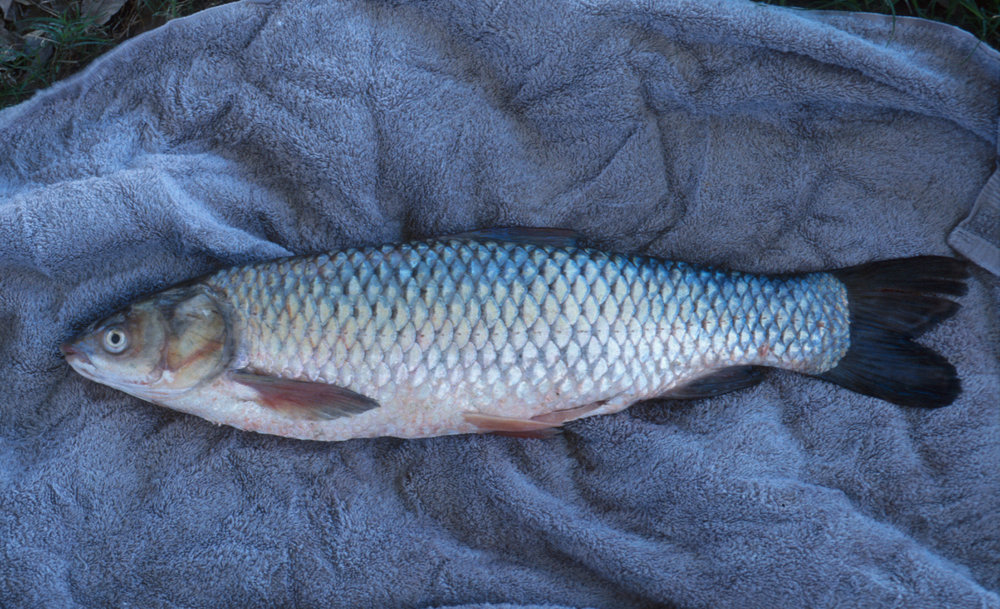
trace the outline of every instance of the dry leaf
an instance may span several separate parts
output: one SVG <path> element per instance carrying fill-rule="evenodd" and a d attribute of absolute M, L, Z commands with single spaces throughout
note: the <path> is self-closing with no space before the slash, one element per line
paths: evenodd
<path fill-rule="evenodd" d="M 126 0 L 84 0 L 81 4 L 81 14 L 91 18 L 98 25 L 103 25 L 109 21 L 112 16 L 122 8 Z"/>
<path fill-rule="evenodd" d="M 2 25 L 0 25 L 0 52 L 7 50 L 12 50 L 16 48 L 21 39 L 20 37 L 9 31 Z"/>

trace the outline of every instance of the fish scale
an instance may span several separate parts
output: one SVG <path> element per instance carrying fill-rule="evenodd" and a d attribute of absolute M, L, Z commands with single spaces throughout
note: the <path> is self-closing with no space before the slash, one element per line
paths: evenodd
<path fill-rule="evenodd" d="M 655 397 L 708 371 L 734 365 L 759 364 L 819 373 L 831 368 L 847 350 L 849 338 L 847 304 L 843 286 L 831 275 L 819 273 L 790 278 L 774 278 L 702 269 L 684 263 L 609 253 L 572 246 L 556 247 L 488 240 L 447 239 L 358 249 L 223 270 L 205 281 L 230 306 L 237 337 L 235 365 L 259 374 L 339 385 L 378 401 L 383 418 L 394 417 L 399 427 L 409 418 L 418 421 L 418 435 L 470 430 L 459 415 L 473 412 L 525 418 L 595 402 L 607 402 L 602 411 L 611 412 L 640 399 Z"/>

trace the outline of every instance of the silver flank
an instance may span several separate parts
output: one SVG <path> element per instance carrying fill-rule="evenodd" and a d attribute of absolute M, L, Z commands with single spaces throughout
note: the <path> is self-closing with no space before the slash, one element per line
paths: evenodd
<path fill-rule="evenodd" d="M 273 376 L 325 382 L 349 388 L 387 405 L 403 405 L 421 414 L 475 411 L 521 418 L 595 402 L 609 402 L 608 413 L 637 400 L 662 395 L 690 380 L 727 366 L 757 364 L 816 374 L 833 368 L 849 347 L 849 319 L 846 289 L 832 274 L 818 273 L 779 278 L 704 269 L 688 264 L 573 247 L 555 248 L 504 242 L 444 239 L 359 249 L 257 264 L 218 272 L 206 281 L 231 307 L 236 349 L 234 366 Z"/>

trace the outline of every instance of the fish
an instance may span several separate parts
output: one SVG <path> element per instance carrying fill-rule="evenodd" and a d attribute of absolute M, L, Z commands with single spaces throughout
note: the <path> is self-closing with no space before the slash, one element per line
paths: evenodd
<path fill-rule="evenodd" d="M 961 391 L 957 370 L 944 357 L 913 339 L 956 312 L 969 275 L 966 262 L 951 257 L 925 256 L 880 261 L 828 271 L 766 275 L 719 269 L 644 255 L 609 252 L 584 246 L 580 235 L 566 229 L 496 228 L 440 237 L 283 258 L 223 269 L 146 297 L 94 324 L 60 347 L 69 365 L 83 377 L 165 407 L 245 430 L 308 440 L 333 441 L 384 436 L 419 438 L 471 432 L 544 438 L 574 419 L 615 413 L 644 400 L 708 398 L 757 385 L 769 368 L 790 370 L 904 407 L 936 408 L 952 403 Z"/>

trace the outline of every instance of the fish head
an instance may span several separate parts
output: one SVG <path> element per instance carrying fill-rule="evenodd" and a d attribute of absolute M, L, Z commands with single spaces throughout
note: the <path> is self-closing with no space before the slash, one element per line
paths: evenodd
<path fill-rule="evenodd" d="M 219 300 L 204 287 L 181 287 L 165 291 L 131 306 L 91 325 L 77 338 L 60 347 L 69 365 L 84 377 L 147 400 L 160 403 L 209 381 L 225 370 L 233 351 L 228 312 Z"/>

